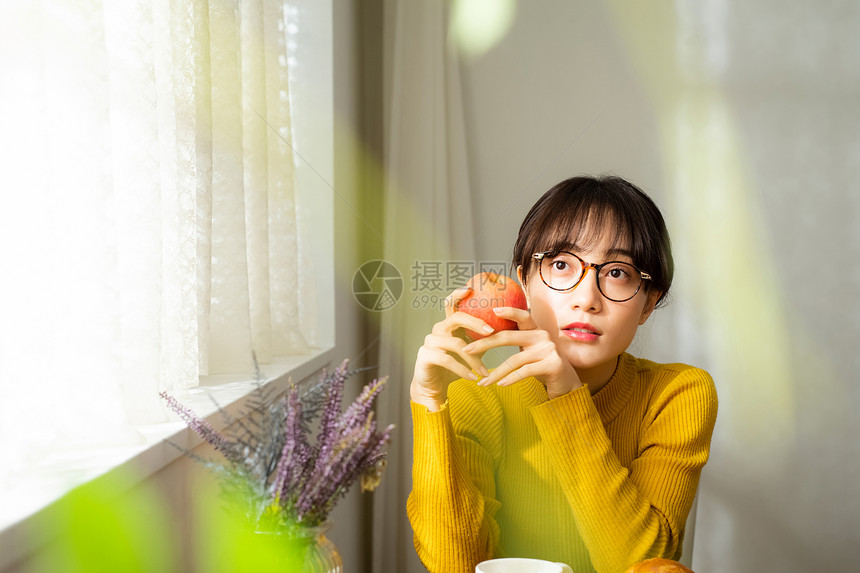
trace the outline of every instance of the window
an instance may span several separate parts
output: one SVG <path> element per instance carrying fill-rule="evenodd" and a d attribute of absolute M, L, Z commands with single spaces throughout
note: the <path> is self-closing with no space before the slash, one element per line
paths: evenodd
<path fill-rule="evenodd" d="M 0 476 L 0 529 L 10 526 L 79 482 L 135 455 L 174 430 L 156 393 L 162 389 L 195 400 L 195 386 L 230 382 L 217 390 L 219 402 L 240 397 L 253 370 L 252 355 L 257 355 L 267 376 L 288 372 L 299 378 L 318 368 L 333 345 L 333 157 L 331 3 L 310 1 L 167 2 L 107 2 L 84 6 L 57 0 L 37 3 L 15 0 L 0 5 L 0 69 L 4 69 L 4 87 L 0 96 L 0 251 L 5 272 L 0 307 L 0 445 L 5 453 Z"/>

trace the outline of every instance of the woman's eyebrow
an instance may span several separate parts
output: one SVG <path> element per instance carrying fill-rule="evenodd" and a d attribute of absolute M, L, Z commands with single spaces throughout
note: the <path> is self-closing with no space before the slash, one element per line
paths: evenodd
<path fill-rule="evenodd" d="M 588 248 L 571 241 L 567 240 L 552 244 L 550 248 L 545 249 L 544 252 L 553 253 L 564 251 L 570 252 L 578 255 L 584 251 L 588 251 Z M 625 257 L 631 260 L 634 258 L 631 250 L 623 247 L 612 247 L 603 254 L 603 261 L 609 261 L 616 260 L 616 257 Z"/>

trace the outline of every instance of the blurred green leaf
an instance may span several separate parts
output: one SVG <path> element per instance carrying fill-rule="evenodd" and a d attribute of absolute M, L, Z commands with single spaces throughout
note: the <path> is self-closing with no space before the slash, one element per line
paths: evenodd
<path fill-rule="evenodd" d="M 44 537 L 45 547 L 36 554 L 31 562 L 31 571 L 38 572 L 89 573 L 114 572 L 167 572 L 176 570 L 176 553 L 173 540 L 177 538 L 173 525 L 167 517 L 162 496 L 145 482 L 128 489 L 128 476 L 116 473 L 93 481 L 73 490 L 48 510 L 48 525 L 39 530 L 39 535 Z"/>

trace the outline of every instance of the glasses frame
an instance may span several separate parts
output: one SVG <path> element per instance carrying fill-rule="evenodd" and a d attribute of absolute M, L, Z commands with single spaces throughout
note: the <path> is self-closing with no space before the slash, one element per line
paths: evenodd
<path fill-rule="evenodd" d="M 539 275 L 543 283 L 549 288 L 558 292 L 566 292 L 575 289 L 582 281 L 591 267 L 595 270 L 595 279 L 598 290 L 602 296 L 608 300 L 615 302 L 625 302 L 630 300 L 637 295 L 646 280 L 652 280 L 651 275 L 641 270 L 634 265 L 623 261 L 608 261 L 601 264 L 590 263 L 570 251 L 560 250 L 558 251 L 545 251 L 532 254 L 532 258 L 538 261 L 538 269 Z M 603 291 L 599 279 L 600 271 L 603 267 L 613 264 L 624 264 L 629 266 L 639 273 L 640 282 L 633 294 L 627 298 L 623 299 L 614 299 L 606 295 Z M 556 256 L 563 253 L 568 254 L 575 258 L 581 263 L 582 269 L 582 273 L 576 283 L 567 288 L 561 289 L 551 286 L 545 279 L 542 274 L 542 260 L 550 254 Z"/>

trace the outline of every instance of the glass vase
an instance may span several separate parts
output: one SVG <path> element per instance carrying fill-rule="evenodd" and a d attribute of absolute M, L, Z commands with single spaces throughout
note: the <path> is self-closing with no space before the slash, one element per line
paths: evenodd
<path fill-rule="evenodd" d="M 330 521 L 317 526 L 303 527 L 288 533 L 284 532 L 256 531 L 253 547 L 254 562 L 258 563 L 256 573 L 266 572 L 279 573 L 343 573 L 343 562 L 335 545 L 325 536 L 332 525 Z"/>
<path fill-rule="evenodd" d="M 303 528 L 302 532 L 307 538 L 307 546 L 304 555 L 301 573 L 343 573 L 343 563 L 341 557 L 334 544 L 325 535 L 332 526 L 331 522 L 326 522 L 318 526 Z"/>

